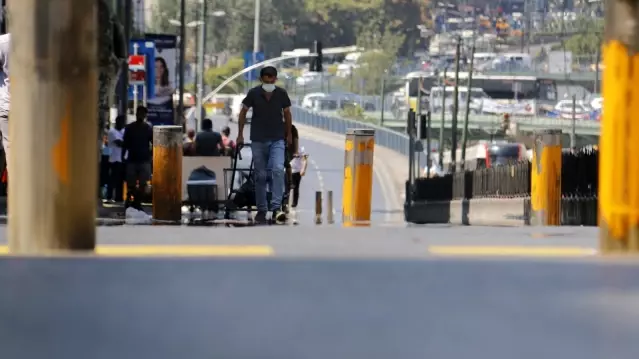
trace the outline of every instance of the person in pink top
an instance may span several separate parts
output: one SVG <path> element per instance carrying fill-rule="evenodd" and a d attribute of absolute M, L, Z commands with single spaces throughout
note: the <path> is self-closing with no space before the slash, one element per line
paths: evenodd
<path fill-rule="evenodd" d="M 230 139 L 230 135 L 231 131 L 229 127 L 225 126 L 221 131 L 223 144 L 225 148 L 233 150 L 235 150 L 235 143 L 234 141 Z"/>

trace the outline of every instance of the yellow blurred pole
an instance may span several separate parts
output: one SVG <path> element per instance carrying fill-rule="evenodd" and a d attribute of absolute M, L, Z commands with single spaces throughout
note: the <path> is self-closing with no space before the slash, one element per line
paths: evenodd
<path fill-rule="evenodd" d="M 639 39 L 639 2 L 635 0 L 611 0 L 606 2 L 605 44 L 603 50 L 604 69 L 603 82 L 604 110 L 600 140 L 600 159 L 599 172 L 600 248 L 603 253 L 638 252 L 639 247 L 639 162 L 636 158 L 635 149 L 639 139 L 639 124 L 636 117 L 639 112 Z"/>
<path fill-rule="evenodd" d="M 182 126 L 155 126 L 153 129 L 153 167 L 152 188 L 153 206 L 152 204 L 153 219 L 156 220 L 180 223 L 182 215 L 181 209 L 182 205 L 182 157 L 183 153 L 182 144 Z"/>
<path fill-rule="evenodd" d="M 98 51 L 97 47 L 98 35 L 97 2 L 82 0 L 60 0 L 53 2 L 34 0 L 9 1 L 11 44 L 11 106 L 9 135 L 12 145 L 10 153 L 9 220 L 9 246 L 12 254 L 45 254 L 60 250 L 94 250 L 96 238 L 95 223 L 97 203 L 97 167 L 98 149 L 95 133 L 98 123 Z"/>
<path fill-rule="evenodd" d="M 344 226 L 350 226 L 369 225 L 371 216 L 372 189 L 373 181 L 373 163 L 375 140 L 375 131 L 368 129 L 348 129 L 346 134 L 345 151 L 345 156 L 342 206 L 343 204 L 342 219 Z"/>
<path fill-rule="evenodd" d="M 532 213 L 531 224 L 539 226 L 559 226 L 561 217 L 561 172 L 562 160 L 561 137 L 562 135 L 561 130 L 544 130 L 535 133 L 531 173 L 531 201 Z"/>

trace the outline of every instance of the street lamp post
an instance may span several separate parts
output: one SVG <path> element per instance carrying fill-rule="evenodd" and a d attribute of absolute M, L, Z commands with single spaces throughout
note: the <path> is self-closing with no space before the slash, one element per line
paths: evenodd
<path fill-rule="evenodd" d="M 259 46 L 260 24 L 260 0 L 255 0 L 255 4 L 254 25 L 254 31 L 253 52 L 252 56 L 253 58 L 252 64 L 257 64 L 257 54 L 259 51 Z M 254 80 L 250 75 L 249 76 L 249 80 Z"/>
<path fill-rule="evenodd" d="M 185 50 L 186 28 L 185 17 L 186 9 L 185 0 L 180 0 L 180 44 L 179 67 L 179 89 L 178 108 L 177 115 L 178 117 L 177 124 L 179 124 L 183 121 L 184 115 L 184 83 L 185 61 Z"/>

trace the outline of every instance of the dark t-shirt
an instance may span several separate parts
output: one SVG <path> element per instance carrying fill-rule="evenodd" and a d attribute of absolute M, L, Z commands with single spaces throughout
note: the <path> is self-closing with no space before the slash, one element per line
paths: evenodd
<path fill-rule="evenodd" d="M 269 100 L 266 99 L 266 93 L 261 86 L 250 89 L 242 104 L 253 109 L 252 120 L 251 118 L 250 140 L 253 142 L 259 142 L 285 140 L 285 126 L 283 116 L 283 110 L 291 106 L 291 102 L 287 92 L 283 88 L 277 87 L 273 91 Z"/>
<path fill-rule="evenodd" d="M 131 163 L 146 163 L 151 161 L 152 157 L 152 153 L 151 146 L 153 138 L 152 128 L 148 123 L 136 121 L 126 126 L 125 128 L 123 140 L 123 150 L 127 153 L 126 162 Z"/>
<path fill-rule="evenodd" d="M 217 132 L 211 131 L 202 131 L 197 134 L 195 138 L 195 150 L 196 156 L 221 156 L 220 148 L 223 148 L 223 143 L 221 134 Z"/>

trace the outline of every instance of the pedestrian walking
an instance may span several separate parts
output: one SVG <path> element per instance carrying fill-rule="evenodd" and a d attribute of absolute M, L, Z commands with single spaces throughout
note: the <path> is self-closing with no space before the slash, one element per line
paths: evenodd
<path fill-rule="evenodd" d="M 290 110 L 291 101 L 286 90 L 275 85 L 277 78 L 277 70 L 270 65 L 261 69 L 260 78 L 262 85 L 250 89 L 243 101 L 243 105 L 238 118 L 238 134 L 236 142 L 237 146 L 241 146 L 244 142 L 243 132 L 248 110 L 252 108 L 253 113 L 251 122 L 250 137 L 255 176 L 255 190 L 257 210 L 255 221 L 260 224 L 267 223 L 267 213 L 271 211 L 271 219 L 277 223 L 282 223 L 286 222 L 286 216 L 282 209 L 282 201 L 285 188 L 285 146 L 292 144 L 292 118 Z M 267 184 L 270 178 L 270 185 L 271 197 L 270 204 L 267 200 Z"/>
<path fill-rule="evenodd" d="M 8 173 L 9 167 L 10 142 L 9 127 L 10 97 L 9 61 L 10 53 L 10 46 L 11 38 L 10 34 L 0 35 L 0 131 L 2 135 L 2 142 L 4 149 Z"/>
<path fill-rule="evenodd" d="M 126 207 L 132 207 L 138 210 L 142 210 L 142 198 L 146 192 L 147 182 L 151 179 L 152 142 L 153 136 L 151 126 L 146 122 L 147 114 L 147 109 L 143 106 L 139 106 L 136 110 L 136 121 L 126 126 L 124 130 L 122 159 L 124 160 L 126 167 L 127 199 Z"/>
<path fill-rule="evenodd" d="M 114 127 L 109 130 L 108 135 L 108 142 L 110 150 L 109 161 L 109 168 L 110 180 L 107 189 L 107 194 L 106 199 L 111 202 L 120 202 L 124 200 L 123 191 L 123 187 L 125 176 L 125 169 L 122 154 L 124 135 L 124 129 L 126 121 L 126 117 L 121 115 L 116 117 L 115 123 Z"/>

